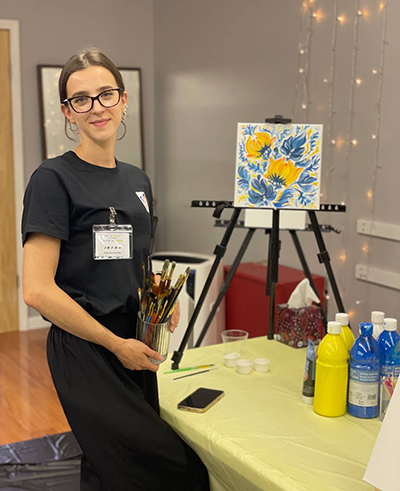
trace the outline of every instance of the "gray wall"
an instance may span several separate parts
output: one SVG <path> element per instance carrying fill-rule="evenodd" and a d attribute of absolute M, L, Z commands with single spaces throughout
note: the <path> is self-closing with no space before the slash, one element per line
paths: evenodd
<path fill-rule="evenodd" d="M 126 67 L 140 67 L 142 71 L 146 168 L 150 176 L 154 175 L 154 48 L 153 21 L 153 0 L 115 0 L 111 2 L 105 0 L 89 1 L 69 0 L 65 2 L 50 0 L 0 0 L 0 19 L 19 20 L 22 78 L 23 119 L 25 170 L 25 182 L 42 161 L 39 115 L 38 87 L 36 66 L 40 64 L 62 65 L 74 54 L 81 49 L 93 46 L 98 47 L 118 65 Z"/>
<path fill-rule="evenodd" d="M 143 106 L 146 170 L 150 177 L 154 178 L 154 55 L 153 4 L 152 0 L 106 0 L 88 1 L 70 0 L 66 2 L 50 0 L 0 0 L 0 19 L 19 20 L 22 81 L 24 158 L 24 178 L 26 184 L 32 173 L 42 161 L 37 72 L 36 65 L 43 64 L 62 65 L 74 54 L 81 49 L 93 46 L 98 47 L 118 65 L 125 67 L 139 67 L 142 71 Z M 34 316 L 38 313 L 29 307 L 29 316 Z"/>
<path fill-rule="evenodd" d="M 400 317 L 399 291 L 367 284 L 355 279 L 355 264 L 361 263 L 399 273 L 400 244 L 380 239 L 366 239 L 356 234 L 357 218 L 372 219 L 400 225 L 397 199 L 400 174 L 397 164 L 397 116 L 399 112 L 399 40 L 398 22 L 400 14 L 400 2 L 389 2 L 389 10 L 383 94 L 380 160 L 383 168 L 377 171 L 376 194 L 373 206 L 367 197 L 367 191 L 373 186 L 375 141 L 370 138 L 376 127 L 379 76 L 372 74 L 372 69 L 379 67 L 382 44 L 383 13 L 378 11 L 378 3 L 373 1 L 361 2 L 369 14 L 359 18 L 356 67 L 355 75 L 364 81 L 354 92 L 354 104 L 350 103 L 351 78 L 356 1 L 338 3 L 338 14 L 345 13 L 346 23 L 337 26 L 336 57 L 333 84 L 334 106 L 329 103 L 329 84 L 322 81 L 330 76 L 332 47 L 333 9 L 336 2 L 325 0 L 313 3 L 321 16 L 307 26 L 307 14 L 299 12 L 302 2 L 290 0 L 201 0 L 154 0 L 155 27 L 156 125 L 156 175 L 158 210 L 161 220 L 158 246 L 163 249 L 211 253 L 222 236 L 222 230 L 213 228 L 212 212 L 190 208 L 191 199 L 233 199 L 236 123 L 240 121 L 259 122 L 277 113 L 294 116 L 295 122 L 323 123 L 325 127 L 322 202 L 346 202 L 348 209 L 346 215 L 319 214 L 321 223 L 329 223 L 341 229 L 342 235 L 325 234 L 326 240 L 346 308 L 354 312 L 353 325 L 369 318 L 370 310 L 384 310 L 388 316 Z M 302 233 L 301 240 L 313 272 L 325 274 L 316 257 L 317 248 L 312 234 Z M 266 256 L 266 239 L 259 231 L 244 260 L 263 260 Z M 289 236 L 284 231 L 281 258 L 283 264 L 298 267 L 298 260 Z M 356 147 L 331 147 L 327 138 L 329 123 L 332 129 L 332 138 L 346 140 L 349 134 L 359 142 Z M 309 60 L 307 112 L 300 109 L 304 99 L 304 80 L 297 70 Z M 236 231 L 224 262 L 230 263 L 244 235 L 244 231 Z M 310 50 L 299 66 L 299 39 L 306 40 L 310 34 Z M 353 131 L 349 133 L 349 110 L 354 111 Z M 361 250 L 367 242 L 370 253 L 366 256 Z M 298 97 L 294 106 L 296 81 L 298 84 Z M 331 317 L 337 309 L 331 299 Z M 345 264 L 340 258 L 344 251 L 347 257 Z"/>

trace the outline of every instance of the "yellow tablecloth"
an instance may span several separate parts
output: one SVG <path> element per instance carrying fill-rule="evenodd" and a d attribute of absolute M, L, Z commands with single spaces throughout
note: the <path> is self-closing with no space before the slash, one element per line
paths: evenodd
<path fill-rule="evenodd" d="M 160 367 L 159 376 L 161 415 L 197 452 L 209 470 L 213 489 L 235 491 L 277 490 L 328 491 L 371 491 L 372 487 L 361 481 L 380 427 L 378 419 L 362 420 L 346 415 L 339 418 L 327 418 L 317 415 L 311 407 L 301 402 L 302 379 L 305 363 L 306 349 L 296 350 L 280 343 L 261 337 L 248 340 L 245 349 L 245 356 L 250 358 L 265 357 L 271 360 L 270 371 L 266 373 L 253 372 L 247 376 L 237 373 L 235 368 L 226 368 L 223 363 L 223 344 L 185 351 L 180 367 L 216 363 L 217 370 L 178 380 L 172 378 L 194 372 L 163 374 L 171 368 L 170 358 Z M 177 403 L 199 387 L 225 390 L 225 397 L 205 413 L 201 414 L 177 410 Z"/>

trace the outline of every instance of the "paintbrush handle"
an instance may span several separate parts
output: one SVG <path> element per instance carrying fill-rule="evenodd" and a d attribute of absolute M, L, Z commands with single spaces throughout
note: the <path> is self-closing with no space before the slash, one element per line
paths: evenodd
<path fill-rule="evenodd" d="M 174 378 L 173 380 L 176 380 L 184 378 L 193 376 L 204 373 L 217 369 L 217 367 L 216 367 L 214 368 L 213 368 L 205 370 L 202 371 L 189 374 Z"/>

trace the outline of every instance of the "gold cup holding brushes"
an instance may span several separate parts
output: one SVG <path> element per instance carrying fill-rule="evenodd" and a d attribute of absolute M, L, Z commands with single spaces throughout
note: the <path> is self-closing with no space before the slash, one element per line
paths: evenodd
<path fill-rule="evenodd" d="M 155 276 L 151 269 L 151 261 L 148 257 L 146 264 L 142 264 L 143 276 L 143 281 L 142 288 L 138 288 L 139 304 L 139 309 L 137 323 L 136 334 L 136 338 L 164 357 L 162 361 L 150 359 L 153 363 L 158 364 L 162 363 L 167 358 L 169 345 L 170 333 L 170 323 L 172 315 L 177 305 L 179 295 L 190 273 L 190 268 L 186 269 L 185 273 L 180 275 L 174 286 L 172 286 L 172 277 L 177 263 L 165 260 L 161 273 L 159 284 L 155 283 Z"/>

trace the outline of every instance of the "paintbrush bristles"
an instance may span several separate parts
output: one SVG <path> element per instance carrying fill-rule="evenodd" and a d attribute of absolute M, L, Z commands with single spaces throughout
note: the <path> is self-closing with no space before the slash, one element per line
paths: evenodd
<path fill-rule="evenodd" d="M 176 262 L 170 262 L 167 258 L 163 265 L 159 286 L 155 282 L 155 275 L 149 269 L 152 263 L 149 256 L 146 262 L 142 265 L 143 271 L 143 288 L 138 288 L 139 304 L 139 309 L 145 321 L 156 324 L 166 322 L 171 316 L 176 307 L 179 295 L 191 271 L 188 266 L 184 274 L 179 275 L 174 287 L 171 287 L 172 279 L 176 266 Z"/>

